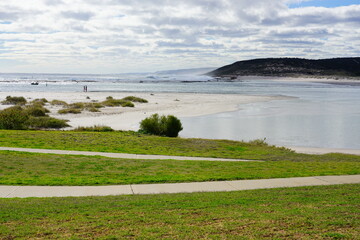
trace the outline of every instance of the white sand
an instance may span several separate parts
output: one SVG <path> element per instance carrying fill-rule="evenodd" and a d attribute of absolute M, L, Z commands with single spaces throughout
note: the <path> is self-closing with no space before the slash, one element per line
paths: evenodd
<path fill-rule="evenodd" d="M 37 98 L 45 98 L 49 101 L 56 99 L 65 101 L 68 103 L 80 102 L 103 101 L 108 96 L 118 99 L 128 96 L 134 96 L 143 98 L 149 101 L 149 103 L 135 103 L 135 108 L 113 107 L 102 108 L 99 113 L 93 113 L 86 111 L 80 114 L 69 114 L 61 115 L 56 112 L 62 107 L 53 107 L 49 105 L 45 106 L 51 111 L 51 116 L 58 118 L 70 120 L 69 124 L 73 127 L 84 126 L 102 125 L 109 126 L 116 130 L 138 130 L 139 122 L 143 119 L 155 113 L 162 115 L 172 114 L 178 117 L 187 117 L 207 115 L 216 113 L 234 111 L 238 109 L 242 104 L 280 99 L 284 99 L 288 97 L 251 96 L 222 94 L 198 94 L 176 93 L 157 93 L 153 94 L 147 93 L 117 93 L 97 92 L 61 93 L 39 92 L 15 92 L 10 93 L 0 93 L 0 101 L 4 100 L 8 95 L 13 96 L 22 96 L 26 98 L 30 101 Z M 0 105 L 2 109 L 9 106 L 4 105 Z"/>

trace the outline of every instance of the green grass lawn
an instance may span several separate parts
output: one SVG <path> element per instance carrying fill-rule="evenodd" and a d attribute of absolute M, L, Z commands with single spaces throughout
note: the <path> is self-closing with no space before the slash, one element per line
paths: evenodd
<path fill-rule="evenodd" d="M 360 200 L 359 196 L 360 184 L 354 185 L 342 185 L 243 191 L 237 192 L 149 195 L 114 196 L 104 197 L 4 199 L 0 199 L 0 239 L 360 239 Z"/>
<path fill-rule="evenodd" d="M 360 161 L 356 160 L 338 161 L 331 160 L 327 161 L 325 159 L 310 161 L 287 161 L 243 162 L 188 161 L 164 160 L 147 160 L 117 159 L 95 156 L 82 156 L 30 153 L 6 151 L 0 151 L 0 184 L 7 185 L 104 185 L 125 184 L 179 182 L 210 181 L 247 179 L 258 179 L 333 175 L 343 175 L 360 174 Z"/>
<path fill-rule="evenodd" d="M 262 160 L 273 160 L 277 161 L 282 160 L 305 161 L 323 160 L 346 161 L 360 160 L 360 156 L 333 154 L 323 156 L 302 154 L 298 154 L 288 149 L 270 146 L 259 141 L 254 141 L 249 143 L 243 142 L 224 140 L 190 139 L 160 137 L 141 134 L 133 132 L 82 132 L 60 131 L 26 131 L 0 130 L 0 146 L 5 147 L 18 147 L 87 151 L 110 152 L 144 154 L 191 156 L 229 158 L 236 158 Z"/>

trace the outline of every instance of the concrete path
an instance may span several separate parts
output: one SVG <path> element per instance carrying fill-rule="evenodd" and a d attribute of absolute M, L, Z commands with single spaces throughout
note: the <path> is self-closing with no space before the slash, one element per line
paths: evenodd
<path fill-rule="evenodd" d="M 242 161 L 246 162 L 250 161 L 254 161 L 261 162 L 258 160 L 232 159 L 218 158 L 194 157 L 175 156 L 157 155 L 147 155 L 137 154 L 115 153 L 98 152 L 80 151 L 57 150 L 43 149 L 21 148 L 5 147 L 0 147 L 0 151 L 8 150 L 11 151 L 19 151 L 24 152 L 43 153 L 58 154 L 71 155 L 78 155 L 97 156 L 101 156 L 113 158 L 135 159 L 162 160 L 183 160 L 218 161 Z"/>
<path fill-rule="evenodd" d="M 343 184 L 360 184 L 360 175 L 344 175 L 342 176 L 326 176 L 308 177 L 286 178 L 273 179 L 253 180 L 225 181 L 209 182 L 178 183 L 164 184 L 148 184 L 128 185 L 106 186 L 8 186 L 0 185 L 0 198 L 13 198 L 17 197 L 21 198 L 32 197 L 66 197 L 71 196 L 75 197 L 86 196 L 128 195 L 135 194 L 153 194 L 176 193 L 208 192 L 229 191 L 234 191 L 258 189 L 309 186 L 330 185 Z"/>

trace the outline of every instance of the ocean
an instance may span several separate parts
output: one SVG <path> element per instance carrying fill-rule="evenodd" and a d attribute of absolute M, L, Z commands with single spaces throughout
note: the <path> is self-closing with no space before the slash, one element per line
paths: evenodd
<path fill-rule="evenodd" d="M 240 105 L 240 110 L 198 117 L 181 118 L 184 128 L 180 136 L 185 137 L 239 140 L 266 139 L 267 143 L 283 146 L 293 146 L 314 147 L 360 149 L 360 84 L 335 84 L 291 81 L 291 82 L 278 81 L 266 79 L 244 79 L 234 82 L 223 82 L 201 75 L 146 73 L 135 73 L 131 74 L 92 75 L 72 74 L 0 74 L 0 92 L 82 92 L 84 84 L 88 86 L 88 91 L 115 92 L 147 92 L 151 93 L 162 92 L 258 95 L 281 96 L 293 97 L 290 99 Z M 30 82 L 36 82 L 40 85 L 31 85 Z"/>

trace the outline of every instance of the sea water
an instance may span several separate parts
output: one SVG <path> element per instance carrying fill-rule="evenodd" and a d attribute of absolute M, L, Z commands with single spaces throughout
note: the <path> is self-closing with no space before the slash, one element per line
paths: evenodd
<path fill-rule="evenodd" d="M 338 148 L 360 149 L 360 86 L 334 85 L 328 84 L 306 83 L 283 83 L 279 85 L 275 81 L 273 86 L 261 92 L 269 91 L 269 95 L 276 94 L 296 97 L 292 99 L 279 100 L 241 105 L 238 111 L 217 114 L 206 116 L 182 119 L 184 126 L 184 130 L 182 134 L 186 136 L 223 139 L 243 140 L 266 139 L 266 142 L 281 146 L 292 146 Z"/>
<path fill-rule="evenodd" d="M 268 143 L 283 146 L 294 146 L 340 148 L 360 149 L 360 85 L 334 84 L 303 82 L 285 82 L 266 79 L 246 79 L 234 82 L 218 82 L 206 76 L 172 75 L 140 74 L 94 75 L 40 74 L 0 74 L 0 92 L 75 92 L 82 92 L 84 84 L 88 86 L 88 91 L 113 92 L 169 92 L 223 94 L 258 95 L 275 96 L 287 96 L 293 98 L 289 99 L 247 104 L 241 104 L 238 111 L 222 113 L 198 117 L 181 118 L 184 128 L 181 133 L 181 137 L 189 137 L 242 140 L 266 139 Z M 30 82 L 38 82 L 40 85 L 30 85 Z"/>

